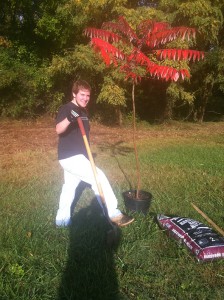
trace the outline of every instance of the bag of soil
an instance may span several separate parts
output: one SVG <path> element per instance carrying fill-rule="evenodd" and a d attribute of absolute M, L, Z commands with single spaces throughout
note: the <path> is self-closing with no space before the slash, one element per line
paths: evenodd
<path fill-rule="evenodd" d="M 200 261 L 210 261 L 216 259 L 224 258 L 224 238 L 217 234 L 214 230 L 200 222 L 189 218 L 174 216 L 176 217 L 171 217 L 159 214 L 157 215 L 157 219 L 159 226 L 167 231 L 168 235 L 174 238 L 185 245 L 196 257 Z"/>

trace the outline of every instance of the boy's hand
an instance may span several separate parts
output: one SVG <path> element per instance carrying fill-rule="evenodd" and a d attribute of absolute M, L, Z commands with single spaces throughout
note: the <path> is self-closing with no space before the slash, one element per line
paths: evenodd
<path fill-rule="evenodd" d="M 75 110 L 70 110 L 72 111 L 68 114 L 67 118 L 70 123 L 74 123 L 77 119 L 79 117 L 79 113 L 77 108 L 76 112 Z"/>

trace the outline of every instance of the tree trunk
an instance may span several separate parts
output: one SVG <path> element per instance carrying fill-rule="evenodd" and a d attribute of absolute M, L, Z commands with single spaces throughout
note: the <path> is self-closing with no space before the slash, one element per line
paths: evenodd
<path fill-rule="evenodd" d="M 206 104 L 207 106 L 207 101 L 204 101 L 204 105 L 199 107 L 197 110 L 197 122 L 202 123 L 204 119 L 205 110 Z"/>
<path fill-rule="evenodd" d="M 172 120 L 173 116 L 173 102 L 171 98 L 167 96 L 166 95 L 165 101 L 165 105 L 163 115 L 163 121 L 168 120 Z"/>
<path fill-rule="evenodd" d="M 123 123 L 123 119 L 122 115 L 121 108 L 120 106 L 116 106 L 115 109 L 116 119 L 119 126 L 121 126 Z"/>
<path fill-rule="evenodd" d="M 140 172 L 140 167 L 138 154 L 136 142 L 136 117 L 135 100 L 135 84 L 133 81 L 132 90 L 132 96 L 133 114 L 133 139 L 134 147 L 135 157 L 136 167 L 137 185 L 136 194 L 136 198 L 139 199 L 139 192 L 141 183 Z"/>
<path fill-rule="evenodd" d="M 199 107 L 197 108 L 196 115 L 197 122 L 203 123 L 202 122 L 204 121 L 204 117 L 206 109 L 207 104 L 210 96 L 212 95 L 212 91 L 214 83 L 214 81 L 213 80 L 206 82 L 202 89 L 201 99 Z"/>

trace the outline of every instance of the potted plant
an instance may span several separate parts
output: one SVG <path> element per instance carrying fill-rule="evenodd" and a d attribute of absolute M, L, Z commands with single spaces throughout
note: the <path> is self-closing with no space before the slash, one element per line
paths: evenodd
<path fill-rule="evenodd" d="M 130 81 L 132 85 L 133 124 L 133 138 L 136 166 L 137 182 L 137 186 L 135 190 L 126 191 L 123 195 L 127 207 L 129 203 L 129 210 L 139 210 L 147 213 L 152 194 L 141 190 L 141 180 L 138 153 L 136 143 L 136 122 L 135 99 L 135 87 L 142 79 L 147 77 L 165 81 L 172 81 L 183 80 L 190 77 L 188 62 L 199 60 L 204 58 L 204 53 L 196 50 L 186 49 L 186 44 L 184 49 L 175 48 L 169 49 L 160 49 L 161 44 L 163 46 L 177 39 L 188 39 L 195 38 L 196 29 L 187 27 L 171 27 L 169 23 L 165 22 L 156 22 L 152 20 L 141 21 L 138 25 L 135 30 L 131 27 L 124 17 L 120 16 L 116 22 L 104 22 L 101 29 L 95 28 L 86 28 L 84 32 L 86 36 L 90 37 L 91 41 L 91 45 L 100 55 L 106 64 L 119 69 L 125 75 L 125 79 Z"/>

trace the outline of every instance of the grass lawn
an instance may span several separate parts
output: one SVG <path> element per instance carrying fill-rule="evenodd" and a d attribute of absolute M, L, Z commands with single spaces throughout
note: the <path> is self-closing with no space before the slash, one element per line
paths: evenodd
<path fill-rule="evenodd" d="M 153 197 L 149 212 L 146 216 L 134 212 L 135 222 L 121 230 L 122 236 L 121 241 L 115 252 L 106 246 L 105 237 L 108 225 L 105 220 L 91 190 L 87 188 L 83 192 L 74 210 L 73 222 L 70 228 L 55 228 L 54 221 L 64 174 L 57 163 L 56 140 L 53 122 L 47 123 L 39 122 L 29 123 L 0 123 L 0 215 L 0 300 L 45 300 L 49 299 L 105 300 L 190 299 L 195 300 L 210 299 L 219 300 L 224 299 L 224 258 L 210 262 L 198 262 L 185 246 L 179 244 L 158 227 L 155 218 L 158 214 L 173 215 L 192 218 L 210 226 L 204 218 L 192 207 L 191 201 L 203 211 L 220 227 L 224 230 L 224 123 L 196 124 L 178 123 L 153 126 L 145 125 L 139 126 L 138 146 L 141 170 L 141 181 L 142 189 L 152 193 Z M 93 139 L 91 145 L 97 165 L 105 171 L 118 198 L 120 210 L 125 210 L 121 192 L 136 187 L 134 157 L 130 134 L 132 130 L 111 128 L 100 126 L 100 132 L 93 125 Z"/>

